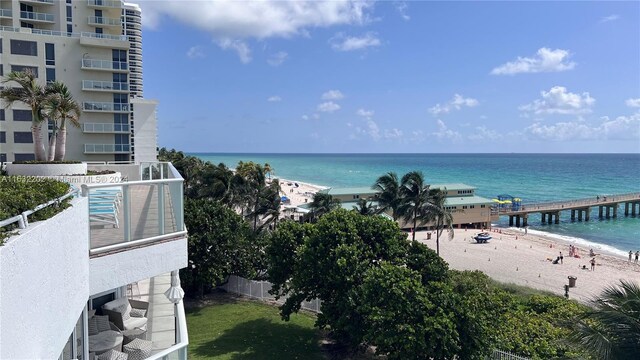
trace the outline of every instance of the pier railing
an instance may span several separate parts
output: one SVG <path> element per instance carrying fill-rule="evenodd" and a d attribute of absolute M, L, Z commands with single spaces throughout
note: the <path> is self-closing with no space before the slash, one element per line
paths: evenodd
<path fill-rule="evenodd" d="M 507 214 L 528 212 L 549 211 L 553 210 L 556 211 L 560 210 L 584 207 L 593 207 L 601 205 L 608 205 L 635 200 L 640 201 L 640 192 L 634 192 L 632 193 L 601 195 L 593 196 L 586 198 L 558 201 L 530 203 L 522 203 L 517 209 L 513 209 L 512 207 L 500 208 L 499 207 L 492 209 L 492 214 Z"/>

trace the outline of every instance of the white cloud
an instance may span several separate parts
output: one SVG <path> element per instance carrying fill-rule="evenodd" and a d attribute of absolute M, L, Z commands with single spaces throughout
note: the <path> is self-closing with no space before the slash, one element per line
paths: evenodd
<path fill-rule="evenodd" d="M 548 91 L 541 91 L 542 98 L 538 99 L 531 103 L 526 105 L 520 106 L 519 110 L 526 112 L 537 114 L 552 114 L 575 115 L 591 113 L 595 100 L 587 91 L 580 94 L 567 92 L 567 88 L 560 86 L 554 86 Z"/>
<path fill-rule="evenodd" d="M 620 16 L 616 14 L 613 14 L 602 18 L 600 21 L 600 23 L 604 23 L 617 20 L 621 17 Z"/>
<path fill-rule="evenodd" d="M 489 140 L 494 141 L 502 139 L 502 135 L 496 131 L 488 129 L 486 126 L 480 126 L 476 127 L 474 133 L 467 136 L 468 140 L 481 141 L 485 141 Z"/>
<path fill-rule="evenodd" d="M 304 116 L 303 114 L 301 118 L 304 120 L 308 120 L 309 118 L 309 116 L 305 114 Z"/>
<path fill-rule="evenodd" d="M 274 54 L 270 55 L 267 61 L 268 64 L 275 67 L 281 65 L 288 57 L 288 53 L 284 52 L 285 51 L 281 51 Z"/>
<path fill-rule="evenodd" d="M 322 94 L 321 98 L 323 99 L 321 100 L 339 100 L 344 98 L 344 95 L 338 90 L 330 90 Z"/>
<path fill-rule="evenodd" d="M 195 45 L 197 46 L 192 46 L 187 52 L 186 54 L 188 58 L 192 59 L 199 58 L 204 58 L 205 56 L 203 49 L 203 47 L 199 45 Z"/>
<path fill-rule="evenodd" d="M 400 15 L 405 21 L 409 21 L 410 17 L 407 13 L 408 6 L 406 2 L 404 1 L 396 1 L 395 0 L 394 5 L 396 9 Z"/>
<path fill-rule="evenodd" d="M 369 32 L 364 35 L 360 37 L 354 36 L 346 36 L 342 33 L 339 33 L 334 37 L 329 40 L 332 48 L 337 51 L 352 51 L 365 49 L 371 47 L 376 47 L 382 45 L 380 40 L 374 32 Z"/>
<path fill-rule="evenodd" d="M 252 59 L 251 54 L 251 50 L 245 42 L 241 40 L 232 40 L 227 38 L 217 41 L 217 44 L 224 50 L 231 50 L 236 51 L 239 57 L 241 62 L 245 64 L 251 62 Z"/>
<path fill-rule="evenodd" d="M 545 125 L 540 123 L 536 123 L 526 128 L 525 133 L 531 137 L 546 140 L 558 141 L 577 140 L 631 140 L 640 141 L 640 112 L 629 116 L 620 116 L 611 121 L 608 117 L 603 117 L 600 124 L 592 126 L 584 122 L 579 121 L 567 122 L 560 122 L 549 125 Z"/>
<path fill-rule="evenodd" d="M 268 102 L 278 102 L 282 101 L 282 98 L 280 96 L 274 95 L 276 96 L 272 96 L 267 99 Z"/>
<path fill-rule="evenodd" d="M 331 113 L 336 111 L 340 109 L 340 105 L 337 104 L 332 101 L 328 101 L 320 104 L 317 107 L 317 111 Z"/>
<path fill-rule="evenodd" d="M 635 98 L 637 99 L 630 98 L 625 101 L 625 104 L 629 107 L 640 107 L 640 98 Z"/>
<path fill-rule="evenodd" d="M 380 139 L 381 138 L 380 134 L 380 130 L 377 124 L 377 123 L 372 120 L 367 120 L 367 128 L 365 131 L 372 139 L 376 141 Z"/>
<path fill-rule="evenodd" d="M 235 43 L 246 39 L 287 38 L 308 34 L 308 29 L 345 25 L 355 25 L 367 23 L 374 2 L 367 0 L 300 1 L 265 0 L 261 1 L 232 1 L 203 0 L 195 2 L 175 1 L 139 1 L 144 14 L 142 18 L 144 28 L 160 29 L 163 17 L 171 17 L 186 25 L 208 32 L 216 43 L 224 49 L 235 48 L 244 64 L 250 61 L 250 50 L 246 42 Z"/>
<path fill-rule="evenodd" d="M 568 61 L 568 60 L 571 55 L 568 50 L 558 49 L 553 50 L 548 48 L 540 48 L 534 57 L 518 57 L 515 61 L 506 63 L 495 68 L 491 71 L 491 74 L 496 75 L 512 75 L 520 73 L 560 72 L 573 69 L 577 63 Z"/>
<path fill-rule="evenodd" d="M 394 129 L 385 129 L 384 134 L 385 139 L 398 139 L 402 138 L 403 134 L 404 133 L 400 130 L 396 128 L 392 128 Z"/>
<path fill-rule="evenodd" d="M 362 108 L 361 108 L 357 110 L 356 114 L 367 119 L 370 119 L 376 113 L 372 110 L 366 110 Z"/>
<path fill-rule="evenodd" d="M 453 98 L 447 103 L 441 105 L 439 103 L 429 109 L 429 112 L 435 115 L 445 114 L 450 112 L 452 110 L 459 110 L 463 107 L 474 107 L 478 105 L 479 101 L 475 99 L 471 98 L 465 98 L 461 95 L 455 94 Z"/>
<path fill-rule="evenodd" d="M 438 130 L 430 134 L 434 136 L 440 140 L 450 140 L 453 142 L 458 142 L 463 138 L 459 132 L 449 129 L 443 121 L 438 119 L 437 124 Z"/>

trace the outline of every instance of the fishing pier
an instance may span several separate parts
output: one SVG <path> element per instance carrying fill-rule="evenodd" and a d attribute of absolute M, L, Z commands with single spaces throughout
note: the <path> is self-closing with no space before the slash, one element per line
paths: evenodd
<path fill-rule="evenodd" d="M 563 211 L 571 211 L 571 221 L 589 221 L 591 209 L 597 207 L 598 209 L 598 218 L 603 219 L 616 218 L 621 204 L 624 204 L 624 216 L 633 216 L 640 215 L 640 192 L 636 193 L 618 194 L 601 196 L 572 200 L 523 204 L 514 204 L 510 206 L 497 206 L 492 209 L 492 217 L 497 220 L 498 216 L 509 216 L 509 226 L 524 227 L 528 225 L 529 215 L 536 213 L 541 213 L 541 224 L 552 223 L 559 224 L 560 214 Z"/>

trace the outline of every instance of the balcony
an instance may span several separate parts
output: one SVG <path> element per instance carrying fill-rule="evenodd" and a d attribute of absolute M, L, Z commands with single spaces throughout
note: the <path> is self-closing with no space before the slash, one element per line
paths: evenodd
<path fill-rule="evenodd" d="M 0 18 L 12 18 L 12 13 L 11 9 L 0 9 Z"/>
<path fill-rule="evenodd" d="M 31 12 L 25 11 L 21 11 L 20 14 L 20 19 L 23 20 L 36 22 L 40 22 L 53 23 L 54 21 L 54 14 L 44 13 Z"/>
<path fill-rule="evenodd" d="M 96 112 L 119 113 L 126 113 L 130 112 L 130 105 L 127 103 L 119 103 L 97 102 L 83 102 L 83 110 L 87 112 Z"/>
<path fill-rule="evenodd" d="M 88 19 L 88 24 L 92 26 L 97 26 L 101 27 L 106 26 L 111 26 L 120 27 L 121 25 L 121 21 L 119 18 L 97 17 L 93 16 L 89 16 Z"/>
<path fill-rule="evenodd" d="M 119 1 L 105 0 L 88 0 L 87 3 L 88 7 L 93 8 L 115 8 L 120 9 L 121 7 L 121 2 Z"/>
<path fill-rule="evenodd" d="M 130 154 L 130 144 L 84 144 L 84 153 L 87 154 Z"/>
<path fill-rule="evenodd" d="M 39 5 L 53 5 L 54 1 L 55 0 L 20 0 L 21 3 L 25 3 Z"/>
<path fill-rule="evenodd" d="M 83 123 L 83 132 L 86 133 L 129 133 L 131 127 L 127 124 L 102 123 Z"/>
<path fill-rule="evenodd" d="M 129 91 L 129 85 L 126 83 L 112 82 L 106 81 L 86 80 L 82 80 L 82 90 L 89 91 L 107 92 L 120 93 L 124 93 Z"/>
<path fill-rule="evenodd" d="M 129 49 L 129 43 L 125 35 L 117 35 L 97 33 L 83 32 L 80 35 L 80 44 L 86 46 L 105 48 L 118 49 Z"/>
<path fill-rule="evenodd" d="M 128 72 L 128 66 L 127 62 L 123 62 L 107 60 L 93 59 L 82 59 L 82 63 L 81 68 L 85 70 L 110 71 L 108 72 Z"/>

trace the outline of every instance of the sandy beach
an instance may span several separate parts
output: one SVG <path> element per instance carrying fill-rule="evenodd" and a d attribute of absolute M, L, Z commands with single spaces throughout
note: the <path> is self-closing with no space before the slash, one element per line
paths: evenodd
<path fill-rule="evenodd" d="M 569 297 L 583 302 L 598 294 L 607 286 L 617 283 L 619 279 L 636 280 L 640 279 L 640 264 L 628 263 L 628 259 L 613 254 L 597 251 L 595 271 L 591 271 L 589 250 L 578 246 L 580 258 L 572 258 L 568 256 L 570 243 L 541 235 L 525 234 L 523 230 L 493 228 L 491 234 L 494 238 L 485 244 L 478 244 L 471 238 L 479 231 L 456 229 L 454 238 L 450 241 L 445 232 L 440 238 L 440 254 L 450 267 L 460 270 L 480 270 L 496 280 L 505 283 L 512 283 L 547 291 L 564 296 L 564 285 L 568 283 L 568 276 L 576 276 L 576 287 L 570 289 Z M 435 250 L 436 246 L 435 235 L 432 231 L 431 240 L 426 240 L 428 231 L 418 231 L 415 238 Z M 561 251 L 564 257 L 562 264 L 553 265 L 551 259 L 556 259 Z M 584 264 L 587 270 L 581 269 Z"/>
<path fill-rule="evenodd" d="M 490 231 L 493 238 L 488 244 L 477 244 L 473 237 L 479 230 L 456 229 L 454 238 L 450 241 L 444 232 L 440 242 L 440 254 L 452 268 L 460 270 L 480 270 L 496 280 L 505 283 L 512 283 L 547 291 L 564 296 L 564 285 L 568 283 L 568 276 L 576 276 L 576 287 L 570 288 L 570 298 L 583 302 L 598 294 L 607 286 L 617 283 L 619 279 L 636 280 L 640 279 L 640 264 L 629 263 L 627 257 L 593 248 L 597 254 L 595 271 L 591 271 L 589 249 L 582 245 L 547 236 L 538 232 L 525 234 L 524 230 L 512 228 L 494 228 Z M 314 193 L 327 187 L 286 179 L 280 179 L 283 194 L 291 200 L 290 205 L 301 205 L 312 201 Z M 431 232 L 431 240 L 427 240 L 427 231 L 418 231 L 415 238 L 435 250 L 436 246 L 435 233 Z M 569 244 L 577 245 L 580 258 L 569 257 Z M 558 257 L 563 252 L 563 263 L 555 265 L 551 262 Z"/>

